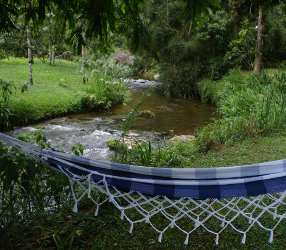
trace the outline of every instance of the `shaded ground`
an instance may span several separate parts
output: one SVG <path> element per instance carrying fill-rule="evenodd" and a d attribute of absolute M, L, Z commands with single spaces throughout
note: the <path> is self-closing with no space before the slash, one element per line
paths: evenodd
<path fill-rule="evenodd" d="M 221 234 L 219 246 L 215 245 L 213 236 L 202 231 L 198 232 L 191 236 L 189 245 L 187 247 L 183 243 L 186 237 L 174 230 L 167 233 L 164 237 L 162 243 L 157 242 L 158 235 L 146 224 L 136 225 L 133 234 L 128 233 L 129 227 L 127 223 L 120 220 L 118 211 L 109 205 L 102 208 L 99 217 L 95 217 L 81 213 L 76 215 L 66 211 L 63 215 L 59 214 L 37 219 L 32 223 L 24 225 L 15 226 L 9 229 L 9 233 L 1 234 L 0 239 L 1 244 L 0 249 L 6 250 L 19 249 L 94 249 L 98 250 L 103 249 L 148 249 L 152 250 L 157 249 L 181 249 L 204 250 L 216 249 L 227 250 L 233 250 L 237 249 L 244 250 L 266 250 L 270 249 L 281 250 L 286 248 L 286 240 L 285 236 L 286 230 L 286 224 L 281 224 L 274 235 L 274 243 L 268 244 L 269 235 L 264 232 L 257 230 L 250 231 L 247 235 L 247 240 L 245 245 L 241 245 L 241 236 L 229 231 Z"/>

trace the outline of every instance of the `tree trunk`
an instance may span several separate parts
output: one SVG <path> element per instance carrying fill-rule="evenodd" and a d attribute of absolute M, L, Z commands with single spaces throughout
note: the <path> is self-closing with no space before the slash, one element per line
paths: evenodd
<path fill-rule="evenodd" d="M 53 45 L 52 48 L 52 63 L 54 66 L 55 62 L 55 45 Z"/>
<path fill-rule="evenodd" d="M 50 43 L 49 48 L 49 63 L 50 65 L 54 65 L 55 63 L 55 46 Z"/>
<path fill-rule="evenodd" d="M 52 65 L 52 47 L 50 42 L 49 44 L 49 56 L 48 54 L 49 60 L 49 64 Z"/>
<path fill-rule="evenodd" d="M 54 44 L 53 46 L 51 42 L 50 41 L 49 48 L 49 63 L 50 65 L 54 65 L 56 60 L 56 49 Z"/>
<path fill-rule="evenodd" d="M 229 2 L 231 17 L 232 17 L 233 29 L 235 36 L 240 31 L 240 27 L 241 19 L 242 18 L 240 12 L 240 1 L 236 0 L 230 0 Z"/>
<path fill-rule="evenodd" d="M 82 46 L 81 49 L 81 55 L 82 59 L 81 66 L 81 71 L 83 75 L 83 79 L 82 79 L 84 84 L 88 82 L 88 79 L 86 75 L 85 62 L 86 64 L 86 50 L 85 46 Z"/>
<path fill-rule="evenodd" d="M 29 72 L 28 77 L 28 83 L 29 85 L 33 85 L 33 71 L 32 67 L 33 61 L 32 51 L 31 38 L 31 32 L 29 24 L 27 27 L 27 40 L 28 56 L 28 68 Z"/>
<path fill-rule="evenodd" d="M 263 33 L 264 27 L 263 8 L 261 3 L 259 6 L 259 11 L 257 28 L 257 32 L 256 49 L 255 56 L 254 69 L 254 73 L 258 74 L 260 73 L 262 69 L 263 59 Z"/>

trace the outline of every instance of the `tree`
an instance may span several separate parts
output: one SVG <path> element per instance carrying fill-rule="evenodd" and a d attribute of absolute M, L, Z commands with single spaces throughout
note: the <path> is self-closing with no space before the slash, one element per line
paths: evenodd
<path fill-rule="evenodd" d="M 31 29 L 30 24 L 27 24 L 27 29 L 26 27 L 27 35 L 27 45 L 28 61 L 28 67 L 29 71 L 28 80 L 28 85 L 33 85 L 33 71 L 32 67 L 33 61 L 32 46 L 31 39 Z"/>
<path fill-rule="evenodd" d="M 13 18 L 16 14 L 17 13 L 17 9 L 15 3 L 13 2 L 2 0 L 0 0 L 0 32 L 7 31 L 8 31 L 16 27 L 14 23 L 14 18 Z"/>
<path fill-rule="evenodd" d="M 64 48 L 65 41 L 67 32 L 68 29 L 66 20 L 62 18 L 61 14 L 57 9 L 53 7 L 50 11 L 50 12 L 46 14 L 46 19 L 43 24 L 42 31 L 44 33 L 42 36 L 41 43 L 44 44 L 45 48 L 48 53 L 48 60 L 50 65 L 54 65 L 55 64 L 56 54 L 57 50 L 60 50 Z M 66 51 L 61 51 L 64 52 Z"/>
<path fill-rule="evenodd" d="M 57 23 L 55 23 L 54 18 L 55 20 L 55 16 L 53 12 L 51 12 L 47 14 L 47 21 L 48 23 L 46 27 L 48 31 L 48 53 L 49 63 L 50 65 L 54 65 L 55 61 L 55 40 L 56 34 L 55 34 Z"/>
<path fill-rule="evenodd" d="M 51 0 L 31 0 L 27 1 L 17 0 L 0 0 L 0 26 L 4 31 L 15 27 L 14 23 L 16 18 L 24 14 L 26 22 L 31 20 L 35 23 L 41 22 L 47 17 L 47 13 L 50 9 L 55 8 L 61 13 L 62 18 L 72 23 L 73 21 L 74 15 L 79 15 L 80 18 L 86 22 L 87 35 L 98 35 L 102 37 L 106 36 L 110 31 L 114 31 L 118 28 L 117 24 L 123 22 L 130 26 L 134 26 L 135 30 L 139 20 L 139 5 L 145 0 L 122 0 L 118 1 L 110 0 L 73 0 L 69 1 Z"/>
<path fill-rule="evenodd" d="M 259 4 L 258 9 L 258 19 L 256 28 L 257 30 L 256 48 L 254 66 L 254 73 L 258 74 L 260 73 L 262 69 L 263 59 L 263 40 L 264 22 L 263 8 L 262 4 Z"/>
<path fill-rule="evenodd" d="M 281 3 L 281 1 L 279 0 L 255 0 L 254 3 L 256 7 L 258 14 L 257 21 L 257 25 L 256 27 L 257 31 L 256 48 L 254 66 L 254 73 L 258 74 L 261 72 L 263 65 L 263 44 L 264 32 L 266 15 L 270 8 L 272 8 L 276 5 Z"/>

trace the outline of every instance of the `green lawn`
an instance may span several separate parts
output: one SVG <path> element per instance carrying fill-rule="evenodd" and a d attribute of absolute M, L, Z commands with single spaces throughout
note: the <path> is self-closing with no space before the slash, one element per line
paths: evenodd
<path fill-rule="evenodd" d="M 86 93 L 88 88 L 97 84 L 97 78 L 95 77 L 91 79 L 87 85 L 82 83 L 82 78 L 80 71 L 79 63 L 57 60 L 55 67 L 36 59 L 33 67 L 34 81 L 34 85 L 29 88 L 27 92 L 21 93 L 21 88 L 25 83 L 28 76 L 28 68 L 26 59 L 16 58 L 12 58 L 10 59 L 0 60 L 0 79 L 1 79 L 13 82 L 17 89 L 12 98 L 11 107 L 13 115 L 12 122 L 13 125 L 21 125 L 53 117 L 62 115 L 67 113 L 84 111 L 81 106 L 81 100 Z M 109 101 L 106 97 L 104 100 Z"/>
<path fill-rule="evenodd" d="M 286 133 L 280 132 L 272 135 L 254 138 L 250 138 L 236 143 L 230 144 L 220 145 L 209 151 L 205 154 L 201 154 L 189 155 L 186 149 L 185 155 L 181 145 L 180 147 L 181 153 L 182 151 L 184 165 L 190 167 L 221 167 L 246 164 L 257 163 L 268 161 L 284 159 L 286 158 Z"/>

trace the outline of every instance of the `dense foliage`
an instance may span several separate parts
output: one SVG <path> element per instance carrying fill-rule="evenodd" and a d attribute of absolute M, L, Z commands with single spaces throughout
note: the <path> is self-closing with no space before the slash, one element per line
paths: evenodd
<path fill-rule="evenodd" d="M 196 84 L 200 79 L 204 78 L 219 79 L 230 69 L 235 68 L 240 68 L 246 70 L 252 70 L 254 66 L 256 57 L 257 35 L 257 9 L 255 4 L 250 4 L 245 1 L 225 1 L 196 16 L 195 20 L 189 17 L 186 13 L 186 3 L 183 1 L 177 1 L 150 1 L 145 9 L 144 13 L 146 21 L 147 37 L 142 36 L 142 51 L 150 57 L 156 59 L 161 69 L 161 79 L 165 84 L 165 92 L 172 95 L 185 97 L 198 96 L 199 94 Z M 285 4 L 282 3 L 277 6 L 265 8 L 265 19 L 263 39 L 263 57 L 264 67 L 271 67 L 277 65 L 284 59 L 285 53 Z"/>
<path fill-rule="evenodd" d="M 51 212 L 55 209 L 64 205 L 67 197 L 67 180 L 60 175 L 46 167 L 28 158 L 20 152 L 14 149 L 1 146 L 0 144 L 0 187 L 1 189 L 0 230 L 12 223 L 22 221 L 24 222 L 29 220 L 37 214 L 42 214 Z"/>

